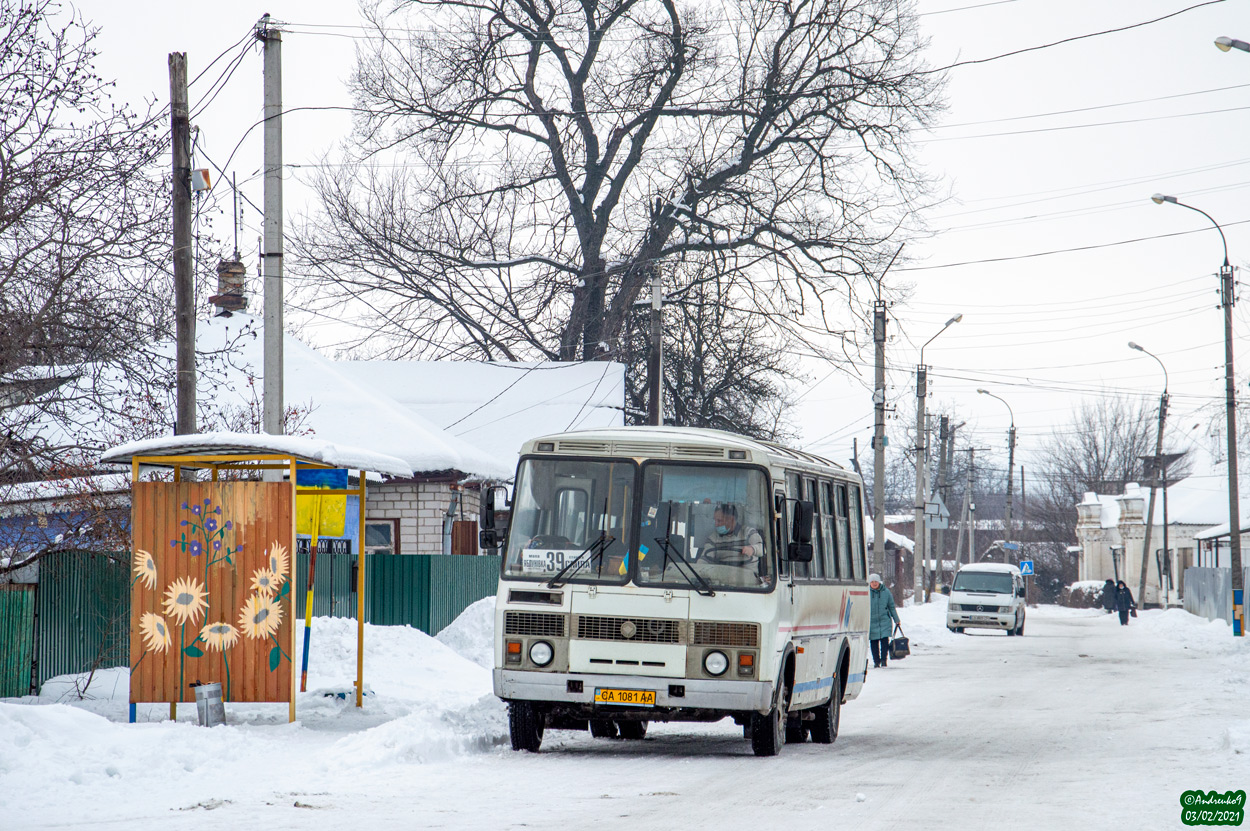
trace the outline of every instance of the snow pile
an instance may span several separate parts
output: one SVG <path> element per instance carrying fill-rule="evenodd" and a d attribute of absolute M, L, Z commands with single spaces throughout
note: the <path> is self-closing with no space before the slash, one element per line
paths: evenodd
<path fill-rule="evenodd" d="M 327 788 L 347 770 L 364 771 L 423 763 L 486 750 L 507 741 L 506 710 L 491 693 L 490 673 L 425 633 L 409 627 L 366 626 L 364 665 L 366 693 L 362 710 L 354 706 L 357 630 L 355 620 L 319 617 L 313 620 L 308 692 L 297 694 L 297 723 L 287 723 L 287 705 L 226 703 L 227 725 L 212 729 L 198 728 L 194 704 L 180 705 L 177 722 L 168 721 L 168 704 L 138 704 L 138 724 L 128 725 L 128 669 L 99 670 L 92 676 L 64 676 L 47 681 L 38 696 L 0 700 L 0 814 L 4 827 L 28 827 L 36 822 L 90 823 L 97 804 L 141 804 L 160 814 L 206 800 L 286 799 L 293 790 Z"/>
<path fill-rule="evenodd" d="M 489 597 L 478 601 L 468 607 L 449 625 L 437 634 L 437 639 L 463 657 L 487 669 L 492 669 L 494 664 L 493 649 L 493 634 L 496 598 Z"/>

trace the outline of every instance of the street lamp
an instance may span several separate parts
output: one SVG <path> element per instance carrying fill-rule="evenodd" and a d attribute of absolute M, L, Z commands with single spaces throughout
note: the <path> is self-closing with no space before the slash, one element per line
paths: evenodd
<path fill-rule="evenodd" d="M 1250 43 L 1222 36 L 1215 39 L 1214 43 L 1217 48 L 1223 52 L 1228 52 L 1232 49 L 1236 49 L 1246 52 L 1250 52 Z"/>
<path fill-rule="evenodd" d="M 1156 204 L 1171 203 L 1200 213 L 1211 222 L 1219 233 L 1223 244 L 1224 258 L 1219 274 L 1220 280 L 1221 305 L 1224 313 L 1225 346 L 1226 422 L 1228 457 L 1228 480 L 1230 560 L 1233 595 L 1233 626 L 1235 637 L 1244 635 L 1242 612 L 1243 581 L 1241 559 L 1240 518 L 1238 488 L 1234 372 L 1232 332 L 1232 309 L 1234 301 L 1233 270 L 1229 263 L 1226 237 L 1220 225 L 1206 212 L 1181 202 L 1176 197 L 1155 193 L 1151 198 Z M 1242 48 L 1236 42 L 1230 41 L 1230 47 Z"/>
<path fill-rule="evenodd" d="M 1016 429 L 1014 423 L 1014 413 L 1008 402 L 999 396 L 984 389 L 977 389 L 978 394 L 987 395 L 998 400 L 1007 406 L 1011 420 L 1009 430 L 1009 462 L 1006 498 L 1006 527 L 1004 549 L 1010 551 L 1012 529 L 1014 449 L 1016 438 Z M 1017 554 L 1017 561 L 1021 560 L 1021 555 Z"/>
<path fill-rule="evenodd" d="M 1156 446 L 1150 483 L 1150 490 L 1144 535 L 1138 598 L 1144 605 L 1153 522 L 1153 514 L 1158 473 L 1162 472 L 1164 501 L 1163 531 L 1164 539 L 1163 545 L 1164 557 L 1168 556 L 1167 500 L 1166 481 L 1166 465 L 1162 453 L 1162 443 L 1168 403 L 1168 376 L 1166 367 L 1158 356 L 1130 340 L 1128 347 L 1141 352 L 1155 359 L 1163 370 L 1165 382 L 1159 403 L 1159 413 Z M 1162 594 L 1163 586 L 1161 578 L 1159 587 Z M 1167 605 L 1161 601 L 1160 606 Z"/>
<path fill-rule="evenodd" d="M 924 349 L 950 327 L 962 319 L 961 313 L 949 319 L 939 331 L 921 346 L 920 353 L 920 361 L 917 369 L 916 474 L 914 521 L 914 577 L 913 604 L 923 602 L 923 588 L 926 584 L 924 577 L 924 562 L 927 552 L 924 512 L 926 494 L 924 476 L 927 439 L 925 428 L 925 402 L 927 394 L 927 368 L 924 362 Z"/>

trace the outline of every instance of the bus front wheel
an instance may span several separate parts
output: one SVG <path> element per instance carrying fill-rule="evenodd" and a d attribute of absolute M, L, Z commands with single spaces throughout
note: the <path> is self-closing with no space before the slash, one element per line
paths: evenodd
<path fill-rule="evenodd" d="M 622 721 L 617 724 L 619 731 L 620 738 L 627 740 L 641 740 L 645 738 L 648 726 L 648 722 L 644 721 Z"/>
<path fill-rule="evenodd" d="M 511 746 L 514 751 L 522 751 L 537 752 L 541 745 L 543 734 L 543 717 L 531 702 L 518 701 L 509 703 L 509 723 Z"/>

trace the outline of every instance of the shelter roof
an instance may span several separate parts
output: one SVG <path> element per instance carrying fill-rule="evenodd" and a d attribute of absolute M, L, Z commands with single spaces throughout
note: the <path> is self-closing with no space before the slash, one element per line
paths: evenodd
<path fill-rule="evenodd" d="M 129 464 L 134 457 L 158 457 L 222 455 L 287 455 L 300 460 L 324 464 L 332 467 L 362 470 L 406 478 L 413 475 L 412 467 L 399 457 L 307 437 L 225 432 L 184 435 L 131 442 L 108 450 L 100 459 L 107 464 Z"/>

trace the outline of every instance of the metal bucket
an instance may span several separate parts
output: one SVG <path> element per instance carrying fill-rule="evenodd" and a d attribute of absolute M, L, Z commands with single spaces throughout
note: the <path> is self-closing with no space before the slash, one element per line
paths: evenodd
<path fill-rule="evenodd" d="M 225 719 L 224 704 L 222 698 L 222 688 L 219 682 L 193 684 L 199 725 L 207 727 L 217 726 L 224 723 Z"/>

